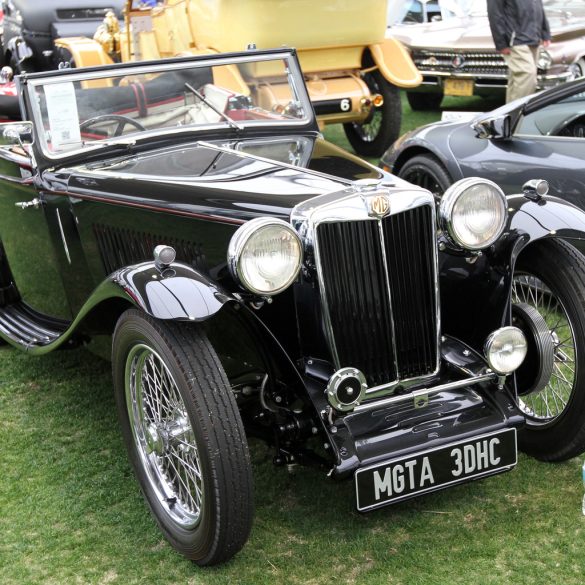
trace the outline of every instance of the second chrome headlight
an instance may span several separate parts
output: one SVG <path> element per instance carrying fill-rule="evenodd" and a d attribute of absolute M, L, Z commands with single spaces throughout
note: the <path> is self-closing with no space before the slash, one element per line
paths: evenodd
<path fill-rule="evenodd" d="M 256 218 L 246 223 L 237 230 L 232 237 L 228 249 L 228 265 L 232 275 L 240 285 L 254 294 L 263 295 L 274 295 L 286 289 L 297 277 L 301 266 L 302 258 L 302 246 L 299 236 L 291 226 L 282 220 L 265 218 Z"/>
<path fill-rule="evenodd" d="M 455 244 L 465 249 L 476 250 L 486 248 L 495 242 L 503 232 L 507 219 L 507 202 L 504 193 L 496 184 L 488 180 L 475 178 L 461 179 L 446 190 L 441 200 L 439 210 L 442 227 L 448 234 Z"/>

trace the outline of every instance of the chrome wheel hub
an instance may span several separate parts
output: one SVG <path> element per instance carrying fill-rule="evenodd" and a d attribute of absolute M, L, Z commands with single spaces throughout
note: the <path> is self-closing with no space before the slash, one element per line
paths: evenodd
<path fill-rule="evenodd" d="M 539 391 L 521 397 L 518 404 L 525 414 L 537 424 L 546 424 L 551 422 L 561 415 L 566 409 L 576 381 L 576 367 L 577 351 L 573 329 L 567 313 L 563 305 L 547 285 L 535 276 L 527 274 L 516 274 L 513 281 L 512 296 L 512 302 L 516 304 L 525 303 L 535 308 L 545 321 L 548 328 L 554 357 L 551 376 Z"/>
<path fill-rule="evenodd" d="M 200 460 L 194 433 L 188 416 L 186 407 L 175 380 L 163 360 L 155 351 L 145 344 L 138 344 L 132 348 L 127 358 L 125 376 L 126 403 L 135 445 L 150 487 L 163 509 L 174 522 L 186 529 L 194 528 L 200 520 L 204 494 Z"/>

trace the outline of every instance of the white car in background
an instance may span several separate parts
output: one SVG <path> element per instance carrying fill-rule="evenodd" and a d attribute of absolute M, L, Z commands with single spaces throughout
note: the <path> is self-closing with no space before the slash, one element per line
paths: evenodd
<path fill-rule="evenodd" d="M 439 108 L 443 96 L 505 95 L 507 80 L 507 67 L 503 58 L 495 49 L 488 22 L 486 0 L 453 0 L 424 2 L 418 0 L 389 3 L 388 22 L 391 26 L 391 34 L 409 48 L 413 60 L 423 77 L 422 85 L 407 91 L 408 101 L 413 109 L 418 110 Z M 540 49 L 538 65 L 538 89 L 548 88 L 585 75 L 585 1 L 548 0 L 544 3 L 551 30 L 552 42 L 549 47 Z"/>

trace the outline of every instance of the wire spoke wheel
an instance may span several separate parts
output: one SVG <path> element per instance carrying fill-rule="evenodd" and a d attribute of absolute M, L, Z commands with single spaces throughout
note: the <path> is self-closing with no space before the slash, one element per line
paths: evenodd
<path fill-rule="evenodd" d="M 537 392 L 522 396 L 519 400 L 519 405 L 525 415 L 538 424 L 551 422 L 565 411 L 576 383 L 576 355 L 577 351 L 574 332 L 566 310 L 562 303 L 538 277 L 528 274 L 516 273 L 514 277 L 512 288 L 512 303 L 525 303 L 535 308 L 544 319 L 548 327 L 554 349 L 553 371 L 547 384 Z"/>
<path fill-rule="evenodd" d="M 359 122 L 354 121 L 344 123 L 344 130 L 348 140 L 357 154 L 363 156 L 380 157 L 386 150 L 398 137 L 400 133 L 401 117 L 402 113 L 400 95 L 398 88 L 386 80 L 378 69 L 364 73 L 363 80 L 367 86 L 371 96 L 378 95 L 382 96 L 384 102 L 378 107 L 371 106 L 371 109 L 365 118 Z M 373 63 L 366 65 L 371 68 Z"/>
<path fill-rule="evenodd" d="M 173 377 L 161 357 L 145 344 L 139 344 L 132 349 L 127 359 L 126 378 L 126 397 L 129 417 L 137 448 L 153 490 L 171 519 L 184 528 L 193 528 L 200 520 L 204 491 L 198 450 L 193 430 L 189 421 L 187 410 Z"/>
<path fill-rule="evenodd" d="M 373 110 L 365 123 L 352 123 L 355 132 L 363 142 L 370 143 L 374 142 L 380 132 L 382 124 L 382 114 L 377 108 Z"/>
<path fill-rule="evenodd" d="M 242 421 L 232 389 L 220 359 L 204 331 L 196 325 L 157 320 L 135 309 L 129 309 L 122 314 L 117 323 L 112 342 L 112 364 L 116 401 L 123 435 L 132 465 L 146 501 L 164 536 L 175 549 L 201 566 L 213 565 L 227 561 L 241 549 L 249 535 L 253 514 L 253 491 L 250 459 Z"/>
<path fill-rule="evenodd" d="M 525 417 L 526 424 L 518 435 L 519 447 L 525 452 L 545 461 L 562 461 L 583 453 L 585 447 L 585 257 L 568 242 L 557 238 L 544 238 L 530 244 L 518 256 L 511 285 L 512 316 L 525 332 L 529 348 L 525 361 L 516 372 L 518 404 Z"/>

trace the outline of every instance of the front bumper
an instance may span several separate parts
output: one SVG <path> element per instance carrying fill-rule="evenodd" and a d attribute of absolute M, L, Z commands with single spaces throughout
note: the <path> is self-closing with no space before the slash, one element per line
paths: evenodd
<path fill-rule="evenodd" d="M 337 479 L 348 477 L 358 469 L 388 460 L 414 454 L 424 450 L 433 449 L 458 441 L 509 428 L 521 428 L 524 423 L 524 417 L 507 391 L 498 389 L 494 383 L 484 383 L 476 387 L 441 392 L 429 397 L 427 406 L 421 408 L 409 403 L 350 414 L 330 426 L 331 447 L 337 455 L 337 462 L 332 471 L 332 476 Z"/>
<path fill-rule="evenodd" d="M 473 80 L 474 84 L 473 94 L 481 96 L 502 95 L 505 93 L 507 86 L 507 77 L 505 73 L 499 74 L 480 75 L 472 73 L 466 73 L 426 71 L 421 71 L 423 80 L 420 86 L 409 90 L 410 91 L 420 93 L 444 93 L 445 79 L 462 79 Z M 565 82 L 570 81 L 574 78 L 574 74 L 570 71 L 564 71 L 555 73 L 539 74 L 537 78 L 537 90 L 550 88 Z"/>
<path fill-rule="evenodd" d="M 516 404 L 512 389 L 503 380 L 487 370 L 482 356 L 461 342 L 448 336 L 441 339 L 441 371 L 434 380 L 427 380 L 423 387 L 397 388 L 392 396 L 363 402 L 350 413 L 341 413 L 324 407 L 323 389 L 314 377 L 308 378 L 309 393 L 321 403 L 316 405 L 321 413 L 327 437 L 327 445 L 334 463 L 329 474 L 336 479 L 348 478 L 360 470 L 383 463 L 417 455 L 456 443 L 511 429 L 519 429 L 525 424 L 525 417 Z"/>

